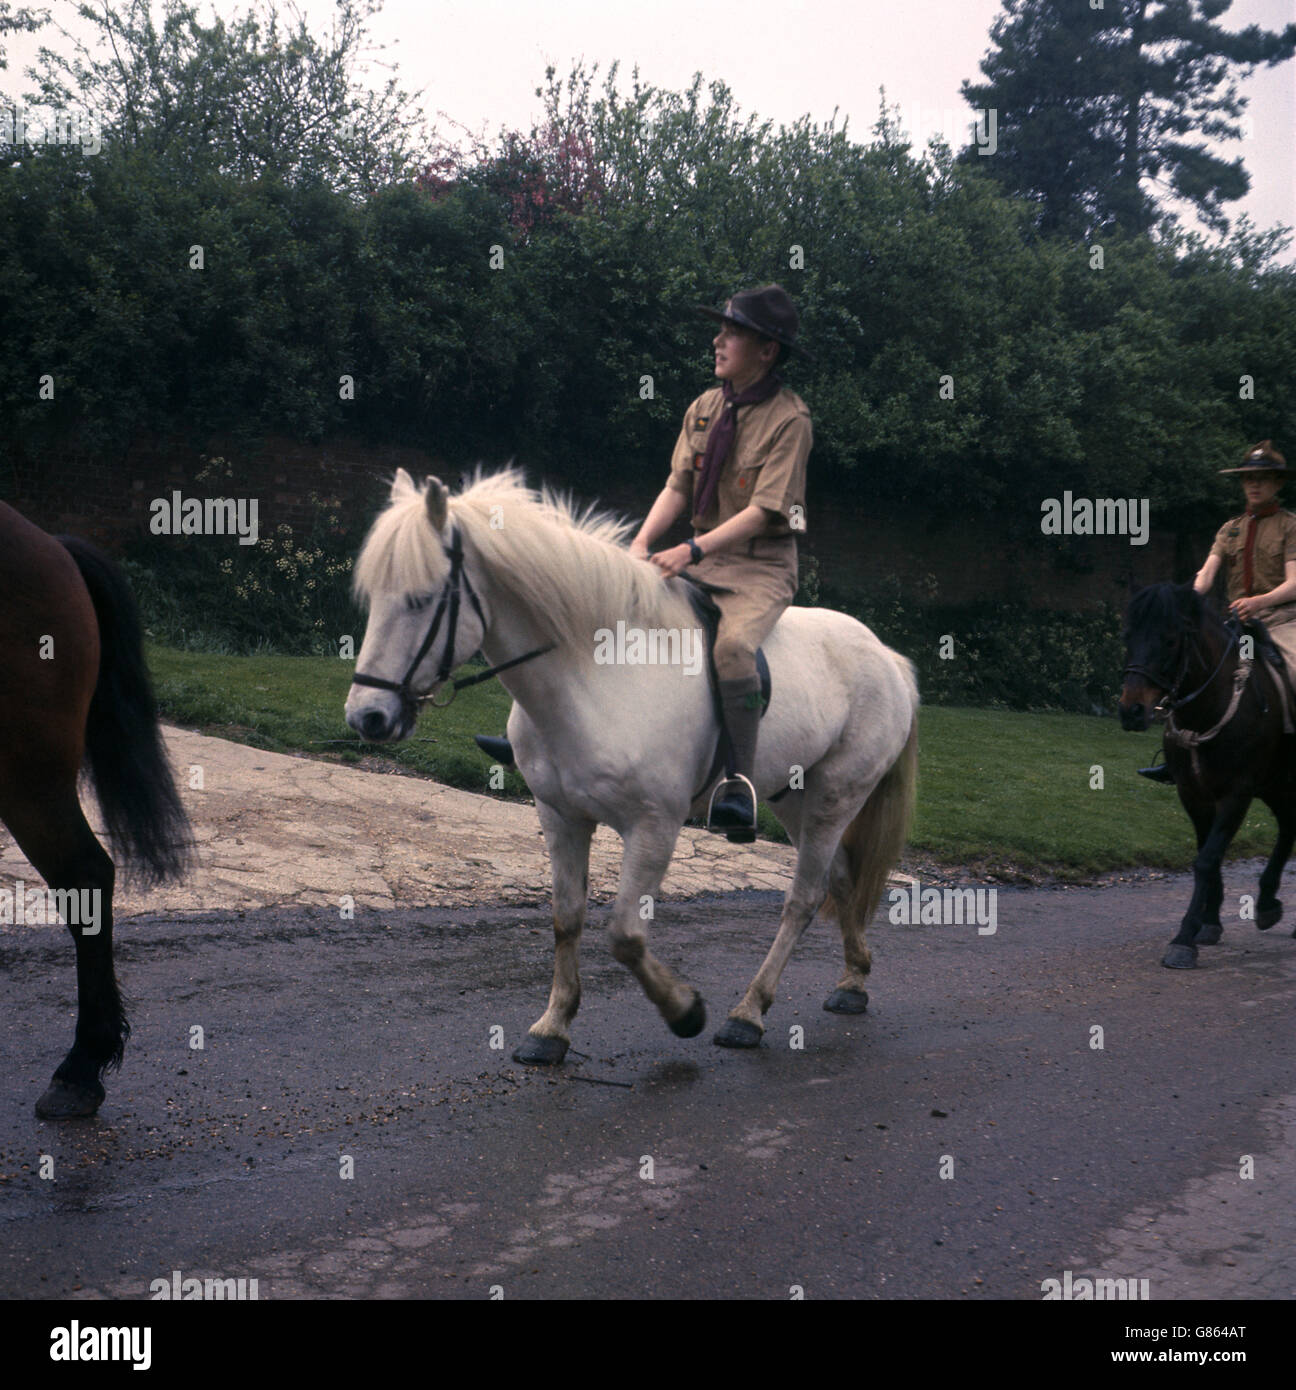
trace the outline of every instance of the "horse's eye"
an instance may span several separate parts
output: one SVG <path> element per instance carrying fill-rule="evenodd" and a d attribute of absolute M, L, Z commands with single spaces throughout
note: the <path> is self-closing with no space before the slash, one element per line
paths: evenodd
<path fill-rule="evenodd" d="M 419 611 L 425 608 L 431 601 L 431 595 L 415 596 L 417 595 L 409 595 L 406 599 L 406 606 L 408 611 Z"/>

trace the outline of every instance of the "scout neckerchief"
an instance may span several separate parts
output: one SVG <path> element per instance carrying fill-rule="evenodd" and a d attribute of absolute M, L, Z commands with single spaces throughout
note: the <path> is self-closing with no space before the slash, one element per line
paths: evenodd
<path fill-rule="evenodd" d="M 712 428 L 705 451 L 698 481 L 695 488 L 694 516 L 699 520 L 705 515 L 715 495 L 724 463 L 730 451 L 736 431 L 737 409 L 742 406 L 764 402 L 779 392 L 783 384 L 779 376 L 770 373 L 741 393 L 735 393 L 731 385 L 727 380 L 722 383 L 725 405 L 720 418 Z"/>
<path fill-rule="evenodd" d="M 1243 573 L 1244 595 L 1251 596 L 1254 577 L 1253 566 L 1255 541 L 1258 528 L 1258 519 L 1275 514 L 1280 508 L 1276 499 L 1265 505 L 1247 513 L 1249 524 L 1244 545 L 1243 564 Z"/>

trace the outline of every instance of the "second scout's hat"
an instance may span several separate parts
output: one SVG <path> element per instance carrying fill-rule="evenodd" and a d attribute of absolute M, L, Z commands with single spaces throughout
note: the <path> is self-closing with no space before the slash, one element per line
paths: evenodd
<path fill-rule="evenodd" d="M 1287 465 L 1285 458 L 1272 447 L 1272 441 L 1265 439 L 1247 451 L 1240 466 L 1219 470 L 1220 474 L 1270 473 L 1285 477 L 1290 476 L 1296 471 Z"/>
<path fill-rule="evenodd" d="M 750 329 L 809 359 L 811 356 L 802 348 L 796 348 L 795 343 L 798 331 L 798 316 L 792 300 L 785 290 L 777 284 L 770 284 L 757 289 L 741 291 L 728 300 L 723 310 L 717 310 L 704 306 L 697 306 L 698 312 L 718 321 L 732 321 Z"/>

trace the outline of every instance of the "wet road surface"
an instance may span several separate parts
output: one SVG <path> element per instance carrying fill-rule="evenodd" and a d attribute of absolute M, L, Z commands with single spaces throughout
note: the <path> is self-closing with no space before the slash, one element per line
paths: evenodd
<path fill-rule="evenodd" d="M 59 1125 L 37 1121 L 31 1109 L 72 1034 L 72 950 L 60 928 L 0 927 L 0 1296 L 147 1299 L 154 1279 L 256 1279 L 259 1298 L 646 1298 L 869 1298 L 1040 1299 L 1042 1281 L 1064 1275 L 1149 1280 L 1152 1298 L 1296 1297 L 1296 1028 L 1296 913 L 1267 934 L 1233 918 L 1196 972 L 1168 972 L 1157 964 L 1187 899 L 1186 879 L 1086 889 L 998 889 L 996 933 L 956 926 L 874 926 L 870 1012 L 856 1019 L 821 1012 L 841 966 L 836 926 L 816 921 L 792 958 L 759 1051 L 722 1051 L 709 1041 L 773 940 L 779 895 L 756 891 L 659 906 L 652 946 L 706 996 L 709 1027 L 695 1040 L 674 1039 L 626 972 L 609 959 L 598 909 L 582 945 L 583 1002 L 564 1067 L 531 1071 L 508 1056 L 546 1001 L 553 959 L 547 913 L 526 908 L 362 912 L 348 922 L 321 908 L 126 920 L 118 925 L 119 962 L 135 1032 L 98 1118 Z M 1226 907 L 1255 886 L 1253 866 L 1226 865 Z"/>

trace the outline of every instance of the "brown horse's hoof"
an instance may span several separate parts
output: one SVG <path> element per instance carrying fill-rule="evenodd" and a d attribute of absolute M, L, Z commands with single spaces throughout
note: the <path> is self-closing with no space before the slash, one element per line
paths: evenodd
<path fill-rule="evenodd" d="M 714 1036 L 713 1041 L 715 1045 L 731 1048 L 754 1048 L 760 1045 L 764 1030 L 747 1020 L 730 1017 Z"/>
<path fill-rule="evenodd" d="M 1277 902 L 1271 907 L 1258 906 L 1255 920 L 1257 929 L 1262 931 L 1267 930 L 1276 924 L 1281 918 L 1283 914 L 1282 902 Z"/>
<path fill-rule="evenodd" d="M 562 1062 L 569 1047 L 568 1040 L 558 1037 L 541 1036 L 529 1033 L 512 1054 L 512 1059 L 516 1062 L 528 1065 L 556 1065 Z"/>
<path fill-rule="evenodd" d="M 56 1077 L 35 1105 L 35 1112 L 38 1118 L 49 1120 L 89 1117 L 95 1114 L 105 1097 L 104 1087 L 97 1082 L 90 1086 L 68 1083 Z"/>
<path fill-rule="evenodd" d="M 824 1011 L 847 1015 L 857 1015 L 866 1012 L 869 997 L 866 991 L 838 987 L 824 1002 L 823 1007 Z"/>
<path fill-rule="evenodd" d="M 1167 950 L 1160 963 L 1167 968 L 1176 969 L 1191 969 L 1196 967 L 1197 961 L 1197 948 L 1191 945 L 1172 944 Z"/>
<path fill-rule="evenodd" d="M 706 1021 L 705 1005 L 701 995 L 694 990 L 693 1000 L 686 1012 L 668 1026 L 675 1035 L 682 1038 L 691 1038 L 696 1036 L 704 1029 Z"/>

